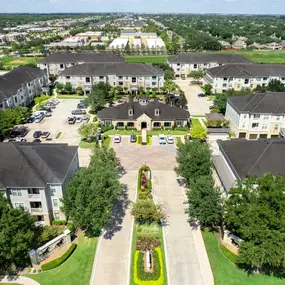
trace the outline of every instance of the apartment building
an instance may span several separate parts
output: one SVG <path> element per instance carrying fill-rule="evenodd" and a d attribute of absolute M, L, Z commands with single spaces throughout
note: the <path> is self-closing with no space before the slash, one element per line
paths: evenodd
<path fill-rule="evenodd" d="M 46 74 L 41 70 L 37 68 L 33 68 L 28 66 L 22 66 L 1 76 L 0 77 L 0 111 L 7 108 L 11 108 L 19 106 L 27 106 L 33 101 L 34 97 L 40 95 L 42 92 L 42 88 L 46 86 L 48 80 Z"/>
<path fill-rule="evenodd" d="M 53 75 L 58 75 L 59 73 L 72 66 L 81 64 L 86 63 L 118 63 L 125 62 L 125 59 L 121 56 L 111 53 L 97 53 L 93 52 L 87 53 L 54 53 L 50 55 L 38 63 L 38 67 L 42 70 L 46 71 L 48 76 Z"/>
<path fill-rule="evenodd" d="M 212 156 L 212 158 L 215 169 L 220 181 L 219 186 L 227 193 L 232 188 L 236 186 L 238 180 L 244 181 L 247 176 L 255 176 L 259 178 L 263 176 L 268 172 L 274 175 L 285 175 L 285 166 L 284 161 L 285 157 L 285 139 L 262 139 L 254 140 L 234 139 L 225 141 L 219 140 L 217 142 L 219 150 L 217 154 Z"/>
<path fill-rule="evenodd" d="M 249 139 L 268 138 L 277 138 L 284 133 L 285 121 L 285 92 L 267 92 L 265 93 L 258 93 L 245 96 L 237 96 L 229 97 L 227 102 L 225 118 L 231 122 L 230 125 L 231 131 L 235 133 L 236 137 Z"/>
<path fill-rule="evenodd" d="M 285 65 L 277 64 L 228 64 L 226 65 L 212 68 L 207 71 L 204 77 L 205 82 L 210 83 L 213 87 L 213 93 L 220 93 L 224 92 L 229 89 L 240 90 L 243 88 L 255 89 L 258 85 L 263 86 L 267 86 L 270 81 L 274 79 L 279 80 L 285 84 Z"/>
<path fill-rule="evenodd" d="M 32 215 L 37 216 L 37 224 L 45 225 L 49 225 L 53 219 L 61 220 L 66 218 L 59 208 L 62 206 L 61 201 L 67 182 L 79 168 L 79 164 L 77 146 L 69 146 L 65 144 L 12 143 L 0 143 L 0 192 L 4 193 L 12 207 L 18 208 L 22 207 Z"/>
<path fill-rule="evenodd" d="M 184 53 L 186 54 L 181 54 L 173 56 L 168 57 L 168 63 L 173 69 L 175 73 L 175 77 L 185 79 L 191 71 L 200 69 L 204 70 L 215 67 L 220 66 L 231 63 L 239 64 L 244 63 L 251 63 L 241 55 L 235 54 L 222 54 L 192 53 Z"/>
<path fill-rule="evenodd" d="M 82 87 L 86 95 L 92 90 L 92 86 L 101 82 L 108 83 L 113 87 L 121 87 L 131 92 L 136 92 L 140 89 L 146 90 L 150 90 L 153 88 L 160 89 L 164 84 L 164 73 L 162 69 L 151 65 L 146 64 L 110 63 L 102 64 L 86 63 L 71 67 L 60 73 L 58 81 L 64 84 L 70 82 L 74 88 Z"/>

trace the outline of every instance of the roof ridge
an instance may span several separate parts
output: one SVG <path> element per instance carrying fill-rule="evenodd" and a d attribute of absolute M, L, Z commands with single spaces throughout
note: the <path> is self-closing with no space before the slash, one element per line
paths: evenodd
<path fill-rule="evenodd" d="M 251 111 L 252 112 L 256 109 L 261 102 L 268 93 L 266 92 L 265 94 L 259 101 Z"/>
<path fill-rule="evenodd" d="M 251 102 L 256 96 L 256 94 L 252 94 L 253 96 L 251 100 L 246 104 L 242 110 L 243 111 Z M 259 93 L 259 94 L 263 94 L 261 93 Z M 263 99 L 262 97 L 261 101 Z M 258 94 L 258 93 L 257 93 L 257 94 Z"/>
<path fill-rule="evenodd" d="M 248 173 L 249 175 L 250 173 L 254 168 L 260 160 L 265 153 L 269 147 L 269 145 L 270 147 L 272 143 L 271 139 L 270 142 L 266 147 L 261 154 L 257 159 L 256 161 L 249 170 Z"/>

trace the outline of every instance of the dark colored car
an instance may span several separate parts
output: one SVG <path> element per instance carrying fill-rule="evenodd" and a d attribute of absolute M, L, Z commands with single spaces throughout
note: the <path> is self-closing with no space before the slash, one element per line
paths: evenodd
<path fill-rule="evenodd" d="M 46 111 L 51 113 L 52 111 L 53 110 L 49 107 L 44 106 L 40 108 L 40 111 Z"/>
<path fill-rule="evenodd" d="M 77 105 L 77 109 L 84 109 L 85 107 L 85 105 L 81 103 L 80 103 L 78 104 Z"/>
<path fill-rule="evenodd" d="M 200 93 L 199 92 L 198 97 L 206 97 L 206 94 L 202 93 Z"/>
<path fill-rule="evenodd" d="M 41 143 L 41 140 L 39 139 L 34 139 L 33 142 L 36 143 Z"/>
<path fill-rule="evenodd" d="M 76 109 L 78 110 L 72 110 L 71 113 L 73 115 L 82 115 L 86 114 L 86 111 L 81 109 Z"/>
<path fill-rule="evenodd" d="M 41 131 L 35 131 L 33 135 L 34 138 L 37 139 L 41 137 L 42 133 Z"/>
<path fill-rule="evenodd" d="M 27 123 L 33 123 L 35 121 L 35 117 L 30 117 L 27 119 Z"/>
<path fill-rule="evenodd" d="M 131 143 L 135 143 L 136 141 L 136 135 L 130 135 L 130 141 Z"/>
<path fill-rule="evenodd" d="M 29 131 L 27 127 L 15 127 L 11 132 L 9 135 L 9 138 L 24 137 L 28 134 Z"/>
<path fill-rule="evenodd" d="M 72 117 L 68 118 L 68 124 L 75 124 L 76 121 L 76 117 Z"/>

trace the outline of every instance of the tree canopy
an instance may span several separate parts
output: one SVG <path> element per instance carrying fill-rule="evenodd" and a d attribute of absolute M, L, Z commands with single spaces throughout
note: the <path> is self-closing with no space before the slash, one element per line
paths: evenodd
<path fill-rule="evenodd" d="M 244 240 L 240 246 L 239 254 L 237 258 L 237 264 L 249 270 L 261 270 L 268 273 L 283 274 L 285 273 L 285 214 L 285 178 L 281 176 L 274 177 L 271 173 L 266 175 L 258 179 L 250 177 L 244 183 L 239 182 L 237 186 L 229 191 L 229 196 L 225 204 L 225 220 L 227 228 L 232 232 Z"/>
<path fill-rule="evenodd" d="M 67 217 L 72 219 L 76 227 L 87 229 L 90 235 L 95 235 L 99 233 L 101 229 L 105 227 L 112 215 L 112 210 L 115 202 L 120 196 L 122 192 L 122 187 L 119 181 L 118 166 L 118 161 L 113 150 L 111 149 L 97 148 L 91 158 L 91 162 L 89 167 L 80 169 L 70 181 L 65 192 L 63 200 L 63 210 Z"/>

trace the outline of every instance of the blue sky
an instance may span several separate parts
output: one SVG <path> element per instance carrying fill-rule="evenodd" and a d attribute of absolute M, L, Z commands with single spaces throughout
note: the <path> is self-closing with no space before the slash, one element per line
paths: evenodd
<path fill-rule="evenodd" d="M 134 12 L 177 13 L 181 12 L 186 13 L 232 13 L 255 14 L 285 14 L 285 5 L 281 3 L 285 1 L 285 0 L 0 0 L 0 12 L 4 13 L 23 12 L 35 13 L 78 12 Z"/>

